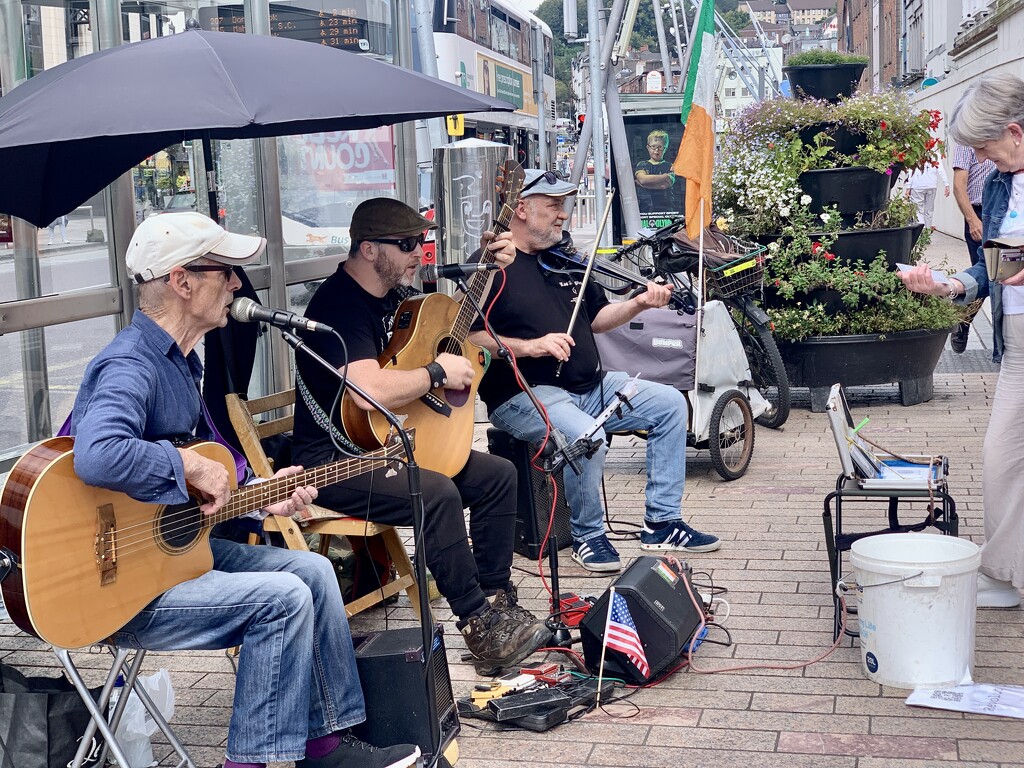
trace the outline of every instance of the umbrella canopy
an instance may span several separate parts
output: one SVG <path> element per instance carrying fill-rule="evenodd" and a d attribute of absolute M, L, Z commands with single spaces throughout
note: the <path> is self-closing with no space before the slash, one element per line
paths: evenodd
<path fill-rule="evenodd" d="M 377 127 L 409 120 L 466 112 L 513 111 L 514 105 L 358 54 L 282 37 L 190 30 L 179 34 L 120 46 L 72 60 L 33 77 L 0 100 L 0 212 L 13 214 L 41 227 L 78 206 L 141 161 L 165 147 L 184 140 L 252 138 Z"/>

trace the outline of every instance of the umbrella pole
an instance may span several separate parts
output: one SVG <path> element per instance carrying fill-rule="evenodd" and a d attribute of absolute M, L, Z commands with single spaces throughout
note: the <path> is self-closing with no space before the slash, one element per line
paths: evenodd
<path fill-rule="evenodd" d="M 212 143 L 209 132 L 205 131 L 201 137 L 208 198 L 209 212 L 210 218 L 219 223 L 219 212 L 216 181 L 212 148 Z"/>

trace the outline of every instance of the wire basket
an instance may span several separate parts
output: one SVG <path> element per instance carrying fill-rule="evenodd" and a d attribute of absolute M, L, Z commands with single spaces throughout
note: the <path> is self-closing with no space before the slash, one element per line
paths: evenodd
<path fill-rule="evenodd" d="M 738 294 L 762 290 L 764 278 L 765 246 L 754 246 L 752 250 L 737 258 L 718 266 L 706 268 L 707 279 L 714 293 L 724 298 L 732 297 Z"/>

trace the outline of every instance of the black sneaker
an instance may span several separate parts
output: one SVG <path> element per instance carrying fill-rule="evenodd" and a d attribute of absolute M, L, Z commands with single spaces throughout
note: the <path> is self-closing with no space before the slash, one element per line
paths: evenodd
<path fill-rule="evenodd" d="M 964 322 L 960 322 L 953 331 L 950 337 L 950 346 L 955 353 L 960 354 L 965 351 L 969 339 L 971 324 Z"/>
<path fill-rule="evenodd" d="M 486 676 L 499 669 L 517 664 L 547 642 L 552 634 L 544 624 L 530 614 L 531 620 L 517 619 L 505 610 L 499 610 L 489 604 L 483 614 L 472 616 L 459 627 L 466 645 L 473 657 L 478 672 Z"/>
<path fill-rule="evenodd" d="M 347 731 L 341 737 L 341 742 L 338 747 L 326 756 L 319 758 L 305 758 L 295 763 L 295 768 L 404 768 L 417 765 L 422 752 L 418 746 L 407 744 L 378 748 L 360 740 Z"/>

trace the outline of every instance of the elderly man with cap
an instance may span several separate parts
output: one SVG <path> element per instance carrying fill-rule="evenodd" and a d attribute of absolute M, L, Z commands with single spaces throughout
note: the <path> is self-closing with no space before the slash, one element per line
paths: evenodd
<path fill-rule="evenodd" d="M 586 432 L 629 378 L 625 373 L 602 371 L 594 336 L 620 326 L 648 308 L 666 306 L 670 296 L 669 287 L 648 282 L 646 291 L 626 301 L 612 303 L 594 282 L 582 287 L 580 276 L 544 272 L 536 256 L 559 243 L 568 214 L 564 210 L 565 197 L 576 193 L 576 187 L 550 173 L 529 169 L 509 228 L 518 253 L 506 270 L 500 293 L 484 300 L 493 329 L 515 357 L 517 367 L 545 407 L 551 425 L 571 439 Z M 647 478 L 645 512 L 639 547 L 646 551 L 708 552 L 720 548 L 719 538 L 695 530 L 681 519 L 681 502 L 684 485 L 688 404 L 681 392 L 661 384 L 641 381 L 629 408 L 605 422 L 607 431 L 647 431 Z M 592 458 L 582 461 L 582 474 L 565 471 L 566 498 L 571 512 L 573 559 L 589 571 L 608 572 L 620 570 L 619 555 L 604 533 L 600 488 L 607 447 L 603 444 Z M 494 361 L 479 387 L 494 425 L 521 440 L 536 442 L 544 437 L 548 428 L 504 361 Z M 478 322 L 469 340 L 494 352 L 498 347 Z M 582 290 L 582 308 L 570 335 L 568 330 L 576 299 Z"/>
<path fill-rule="evenodd" d="M 448 600 L 466 645 L 483 674 L 518 663 L 551 637 L 544 624 L 517 604 L 515 588 L 510 581 L 516 510 L 516 474 L 510 462 L 473 450 L 464 468 L 452 478 L 433 471 L 421 471 L 424 525 L 416 555 L 424 557 L 442 595 Z M 354 212 L 350 228 L 351 244 L 348 259 L 317 289 L 304 315 L 337 329 L 345 345 L 329 334 L 306 334 L 306 342 L 370 396 L 395 411 L 439 386 L 461 390 L 473 381 L 473 370 L 467 358 L 444 352 L 426 366 L 410 370 L 382 369 L 377 360 L 389 342 L 397 306 L 408 295 L 420 264 L 425 231 L 437 226 L 403 203 L 386 197 L 363 201 Z M 304 356 L 298 356 L 293 456 L 309 466 L 336 458 L 328 425 L 341 440 L 347 438 L 341 420 L 328 417 L 338 389 L 338 381 Z M 342 513 L 380 523 L 404 526 L 412 525 L 412 510 L 406 474 L 377 470 L 321 489 L 317 504 Z M 501 265 L 515 257 L 508 234 L 494 239 L 488 232 L 483 242 Z M 469 526 L 473 547 L 467 541 L 464 508 L 470 507 Z M 372 407 L 359 399 L 360 408 Z"/>
<path fill-rule="evenodd" d="M 269 762 L 296 761 L 298 768 L 413 766 L 420 755 L 418 746 L 402 745 L 379 750 L 354 738 L 347 729 L 366 719 L 351 637 L 332 564 L 320 555 L 211 539 L 213 570 L 168 589 L 112 637 L 118 645 L 156 650 L 214 649 L 241 646 L 224 768 L 257 768 Z M 206 332 L 226 324 L 233 295 L 241 283 L 233 268 L 253 261 L 266 247 L 263 238 L 231 234 L 199 213 L 183 212 L 150 217 L 138 227 L 127 249 L 126 266 L 138 289 L 139 308 L 131 322 L 88 366 L 72 414 L 75 471 L 84 483 L 117 491 L 151 505 L 188 503 L 190 491 L 199 495 L 204 514 L 213 514 L 228 502 L 231 486 L 227 467 L 184 447 L 191 439 L 216 440 L 198 392 L 203 367 L 194 348 Z M 301 486 L 286 500 L 252 515 L 291 515 L 317 496 L 315 488 Z M 237 479 L 245 482 L 249 473 L 242 464 Z M 302 467 L 289 467 L 277 475 L 296 474 Z"/>

